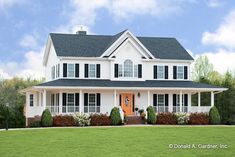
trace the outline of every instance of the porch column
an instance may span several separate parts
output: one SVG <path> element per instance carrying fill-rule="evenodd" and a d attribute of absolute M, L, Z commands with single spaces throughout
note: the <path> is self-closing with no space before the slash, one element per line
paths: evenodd
<path fill-rule="evenodd" d="M 46 107 L 46 90 L 44 88 L 43 93 L 43 105 L 45 109 Z"/>
<path fill-rule="evenodd" d="M 198 92 L 198 107 L 202 106 L 201 105 L 201 94 L 202 93 Z"/>
<path fill-rule="evenodd" d="M 82 113 L 82 109 L 83 99 L 83 95 L 82 97 L 83 93 L 81 89 L 79 92 L 79 111 L 80 115 Z"/>
<path fill-rule="evenodd" d="M 191 96 L 192 98 L 192 94 L 191 91 L 188 95 L 188 112 L 191 112 L 191 107 L 192 100 Z"/>
<path fill-rule="evenodd" d="M 150 104 L 150 91 L 148 89 L 147 94 L 147 98 L 148 106 L 152 106 Z"/>
<path fill-rule="evenodd" d="M 63 100 L 62 92 L 59 92 L 59 114 L 62 114 L 62 100 L 63 102 L 62 98 Z"/>
<path fill-rule="evenodd" d="M 211 95 L 211 107 L 215 106 L 214 105 L 214 92 L 212 90 Z"/>
<path fill-rule="evenodd" d="M 182 91 L 180 91 L 180 112 L 182 112 Z"/>
<path fill-rule="evenodd" d="M 117 92 L 118 91 L 114 90 L 114 104 L 115 108 L 117 105 L 116 98 L 117 100 L 116 96 L 117 98 Z"/>

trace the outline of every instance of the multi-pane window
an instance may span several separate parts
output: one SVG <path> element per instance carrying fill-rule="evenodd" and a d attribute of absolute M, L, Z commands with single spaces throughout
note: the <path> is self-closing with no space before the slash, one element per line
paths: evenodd
<path fill-rule="evenodd" d="M 133 77 L 133 62 L 130 60 L 125 60 L 124 63 L 124 77 Z"/>
<path fill-rule="evenodd" d="M 118 66 L 118 77 L 122 77 L 123 75 L 123 66 L 124 65 L 120 64 Z"/>
<path fill-rule="evenodd" d="M 68 93 L 67 96 L 67 112 L 74 112 L 75 100 L 75 94 L 73 93 Z"/>
<path fill-rule="evenodd" d="M 55 79 L 55 66 L 52 66 L 51 71 L 51 78 L 54 79 Z"/>
<path fill-rule="evenodd" d="M 31 107 L 33 106 L 34 102 L 34 98 L 33 94 L 30 94 L 30 96 L 29 103 Z"/>
<path fill-rule="evenodd" d="M 160 79 L 164 79 L 164 66 L 157 66 L 157 78 Z"/>
<path fill-rule="evenodd" d="M 176 96 L 176 106 L 180 106 L 180 95 L 178 93 Z M 182 106 L 184 106 L 184 95 L 182 95 Z"/>
<path fill-rule="evenodd" d="M 75 64 L 67 64 L 67 69 L 68 77 L 75 77 Z"/>
<path fill-rule="evenodd" d="M 182 66 L 177 66 L 177 79 L 184 79 L 184 67 Z"/>
<path fill-rule="evenodd" d="M 134 77 L 138 77 L 138 65 L 134 65 Z"/>
<path fill-rule="evenodd" d="M 97 102 L 96 98 L 97 100 L 97 95 L 95 93 L 91 93 L 89 94 L 88 95 L 88 101 L 87 99 L 88 104 L 87 105 L 89 106 L 84 106 L 84 112 L 87 113 L 91 113 L 100 112 L 100 106 L 98 106 Z"/>
<path fill-rule="evenodd" d="M 88 71 L 89 77 L 96 77 L 96 64 L 89 64 L 89 73 Z"/>
<path fill-rule="evenodd" d="M 56 78 L 60 77 L 60 64 L 57 64 L 56 67 Z"/>
<path fill-rule="evenodd" d="M 165 105 L 164 101 L 165 103 L 164 99 L 164 95 L 162 94 L 158 94 L 157 97 L 158 98 L 157 103 L 158 106 L 164 106 Z"/>

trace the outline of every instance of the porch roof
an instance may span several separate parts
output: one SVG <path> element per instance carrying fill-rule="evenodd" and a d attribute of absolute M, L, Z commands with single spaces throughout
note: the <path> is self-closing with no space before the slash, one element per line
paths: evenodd
<path fill-rule="evenodd" d="M 172 89 L 204 89 L 216 91 L 223 91 L 228 89 L 226 88 L 225 88 L 208 84 L 194 82 L 192 81 L 182 81 L 176 80 L 178 81 L 170 80 L 156 80 L 136 81 L 113 81 L 106 79 L 59 79 L 55 80 L 36 85 L 35 87 L 37 88 L 41 88 L 48 87 L 48 88 L 53 87 L 53 88 L 58 87 L 74 87 L 72 88 L 80 87 L 84 88 L 86 87 L 111 88 L 146 88 L 157 89 L 161 88 Z"/>

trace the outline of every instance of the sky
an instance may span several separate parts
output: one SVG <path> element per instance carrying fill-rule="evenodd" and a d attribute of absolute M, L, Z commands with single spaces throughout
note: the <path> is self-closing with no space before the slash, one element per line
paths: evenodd
<path fill-rule="evenodd" d="M 44 75 L 44 70 L 42 64 L 42 60 L 46 42 L 48 38 L 48 34 L 52 32 L 57 33 L 74 33 L 82 27 L 90 34 L 114 35 L 128 28 L 135 36 L 171 37 L 175 37 L 183 46 L 195 58 L 201 55 L 208 55 L 210 62 L 214 64 L 214 69 L 224 74 L 228 69 L 234 72 L 235 68 L 235 0 L 137 0 L 43 0 L 0 0 L 0 77 L 8 79 L 17 76 L 27 78 L 42 78 Z"/>

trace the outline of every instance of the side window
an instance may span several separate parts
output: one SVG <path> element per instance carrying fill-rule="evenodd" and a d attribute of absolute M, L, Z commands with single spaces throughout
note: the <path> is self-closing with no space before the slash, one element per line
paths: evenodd
<path fill-rule="evenodd" d="M 32 108 L 34 103 L 34 98 L 33 94 L 30 94 L 30 96 L 29 100 L 30 98 L 29 103 Z"/>
<path fill-rule="evenodd" d="M 75 77 L 75 65 L 73 64 L 67 64 L 67 76 L 70 77 Z"/>
<path fill-rule="evenodd" d="M 182 66 L 177 66 L 177 79 L 184 79 L 184 67 Z"/>

